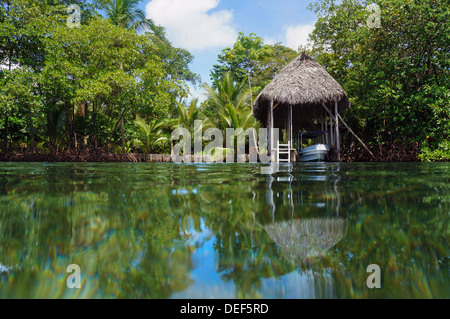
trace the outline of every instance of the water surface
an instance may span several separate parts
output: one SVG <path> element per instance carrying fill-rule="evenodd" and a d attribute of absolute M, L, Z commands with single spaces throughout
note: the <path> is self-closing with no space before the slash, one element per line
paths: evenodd
<path fill-rule="evenodd" d="M 276 166 L 240 164 L 98 163 L 0 163 L 0 298 L 449 298 L 449 258 L 450 164 L 401 163 L 391 164 L 339 164 L 335 163 L 289 164 Z M 81 266 L 82 289 L 68 289 L 66 283 L 70 263 Z M 381 271 L 381 289 L 369 289 L 366 284 L 370 264 L 379 264 Z"/>

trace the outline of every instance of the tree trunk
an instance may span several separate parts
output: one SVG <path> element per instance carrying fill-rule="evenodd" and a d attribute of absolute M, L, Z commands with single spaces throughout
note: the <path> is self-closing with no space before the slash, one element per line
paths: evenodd
<path fill-rule="evenodd" d="M 8 150 L 8 123 L 9 117 L 8 119 L 8 114 L 5 114 L 5 127 L 4 132 L 3 147 L 3 151 L 5 154 Z M 13 54 L 13 49 L 11 48 L 9 53 L 8 62 L 9 71 L 10 73 L 12 69 L 12 65 L 11 58 Z M 9 11 L 9 3 L 7 3 L 7 11 Z"/>
<path fill-rule="evenodd" d="M 81 116 L 86 117 L 88 114 L 87 107 L 87 103 L 83 102 L 82 104 L 81 102 Z"/>
<path fill-rule="evenodd" d="M 338 103 L 339 102 L 335 101 L 335 122 L 336 128 L 335 126 L 336 134 L 336 161 L 339 162 L 340 162 L 340 144 L 339 119 L 338 107 Z"/>
<path fill-rule="evenodd" d="M 54 153 L 54 148 L 55 150 L 54 143 L 54 137 L 52 133 L 51 126 L 51 111 L 47 112 L 47 135 L 49 138 L 49 149 L 51 153 Z"/>
<path fill-rule="evenodd" d="M 84 105 L 84 115 L 88 120 L 89 112 L 89 106 L 88 102 L 85 102 Z M 83 133 L 84 137 L 83 135 L 84 146 L 88 146 L 88 139 L 87 130 L 86 126 Z"/>
<path fill-rule="evenodd" d="M 8 151 L 8 122 L 9 118 L 7 114 L 5 116 L 5 126 L 4 130 L 3 147 L 2 149 L 4 154 L 5 153 Z"/>
<path fill-rule="evenodd" d="M 124 125 L 123 116 L 122 114 L 120 121 L 121 134 L 122 144 L 122 151 L 125 155 L 126 152 L 125 145 L 124 128 Z"/>
<path fill-rule="evenodd" d="M 97 147 L 97 137 L 96 120 L 96 101 L 94 101 L 93 104 L 93 124 L 94 142 L 94 149 L 98 148 Z"/>
<path fill-rule="evenodd" d="M 36 149 L 34 137 L 34 130 L 32 118 L 32 114 L 30 110 L 29 115 L 29 122 L 30 140 L 31 144 L 30 142 L 29 148 L 30 148 L 32 152 L 36 152 Z"/>
<path fill-rule="evenodd" d="M 68 144 L 68 149 L 72 150 L 74 147 L 74 132 L 72 123 L 70 119 L 69 106 L 69 105 L 66 101 L 65 106 L 66 118 L 69 132 L 68 137 L 69 137 Z"/>

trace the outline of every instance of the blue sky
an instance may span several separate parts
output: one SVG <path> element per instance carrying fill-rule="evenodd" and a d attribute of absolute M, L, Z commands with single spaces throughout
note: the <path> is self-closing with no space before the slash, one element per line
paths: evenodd
<path fill-rule="evenodd" d="M 169 40 L 176 46 L 188 49 L 195 57 L 191 69 L 202 77 L 203 82 L 210 82 L 209 75 L 211 68 L 217 61 L 217 56 L 223 48 L 234 45 L 238 32 L 243 31 L 246 35 L 252 32 L 262 37 L 266 43 L 282 42 L 286 46 L 297 49 L 299 44 L 306 44 L 307 35 L 312 31 L 316 17 L 314 13 L 306 8 L 312 0 L 202 0 L 144 0 L 142 6 L 147 16 L 166 28 Z M 201 96 L 202 91 L 198 89 L 192 92 L 194 96 Z"/>

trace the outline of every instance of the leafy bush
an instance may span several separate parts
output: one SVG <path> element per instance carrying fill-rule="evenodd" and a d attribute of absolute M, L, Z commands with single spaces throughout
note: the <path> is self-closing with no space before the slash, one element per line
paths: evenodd
<path fill-rule="evenodd" d="M 420 160 L 423 161 L 429 161 L 427 162 L 436 161 L 450 161 L 450 141 L 446 140 L 443 140 L 438 146 L 438 148 L 433 150 L 428 147 L 424 147 L 421 151 L 419 155 Z"/>

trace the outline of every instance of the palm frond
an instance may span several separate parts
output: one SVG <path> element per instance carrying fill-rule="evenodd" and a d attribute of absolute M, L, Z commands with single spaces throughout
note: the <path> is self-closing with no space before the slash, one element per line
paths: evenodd
<path fill-rule="evenodd" d="M 135 122 L 142 130 L 147 135 L 151 134 L 150 133 L 150 126 L 146 123 L 144 119 L 140 118 L 139 118 L 135 120 Z"/>

